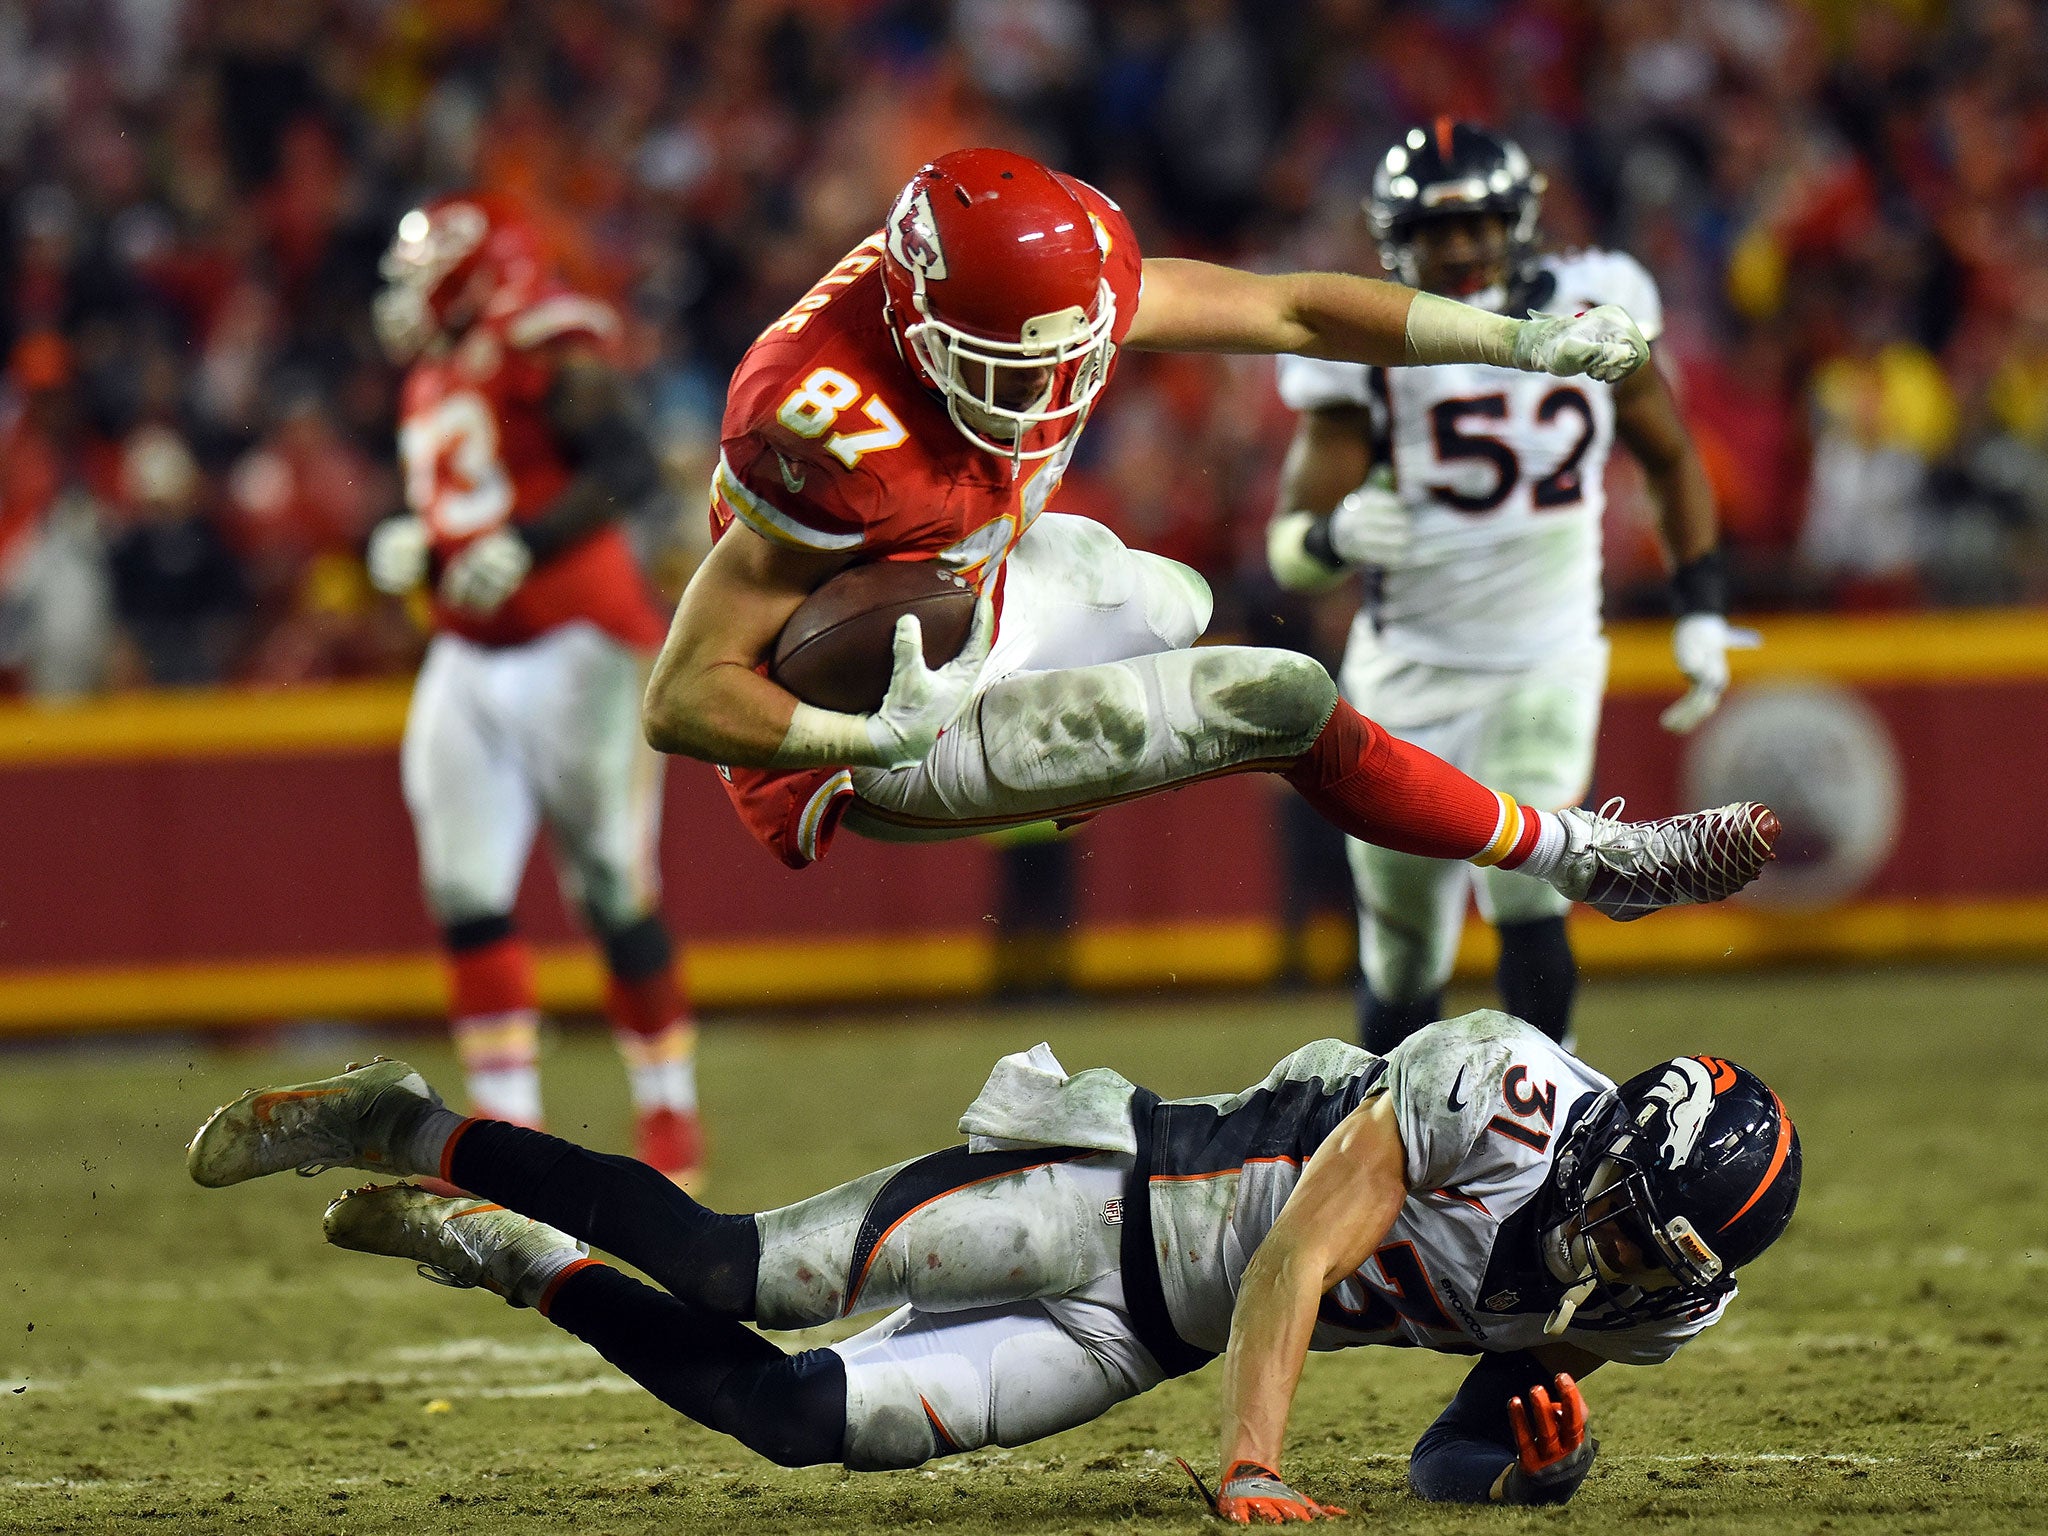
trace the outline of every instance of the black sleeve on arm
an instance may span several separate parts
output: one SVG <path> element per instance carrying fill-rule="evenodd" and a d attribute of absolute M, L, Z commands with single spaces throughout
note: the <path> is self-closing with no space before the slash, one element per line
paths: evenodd
<path fill-rule="evenodd" d="M 1507 1409 L 1509 1399 L 1550 1381 L 1553 1375 L 1531 1352 L 1485 1354 L 1468 1374 L 1455 1397 L 1415 1445 L 1409 1465 L 1410 1484 L 1420 1499 L 1443 1502 L 1488 1503 L 1493 1484 L 1518 1457 Z M 1576 1492 L 1576 1485 L 1561 1491 L 1555 1502 L 1562 1502 Z"/>
<path fill-rule="evenodd" d="M 627 382 L 617 370 L 590 357 L 571 357 L 560 365 L 544 406 L 575 476 L 551 503 L 533 519 L 515 527 L 537 563 L 544 563 L 614 519 L 626 514 L 653 493 L 660 482 L 659 468 L 646 432 L 633 407 Z"/>

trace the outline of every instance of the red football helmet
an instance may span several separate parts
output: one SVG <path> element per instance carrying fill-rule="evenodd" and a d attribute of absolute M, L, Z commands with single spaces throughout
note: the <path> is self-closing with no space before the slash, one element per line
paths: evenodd
<path fill-rule="evenodd" d="M 1104 276 L 1107 239 L 1072 186 L 1039 162 L 1007 151 L 983 148 L 951 152 L 920 169 L 895 200 L 885 224 L 883 272 L 888 316 L 903 352 L 927 384 L 942 394 L 955 427 L 976 446 L 1018 462 L 1049 457 L 1080 431 L 1108 375 L 1116 318 L 1114 294 Z M 1044 424 L 1060 424 L 1049 440 L 1027 449 L 1027 436 Z"/>
<path fill-rule="evenodd" d="M 405 213 L 379 267 L 386 286 L 375 301 L 374 318 L 380 340 L 394 363 L 406 365 L 434 346 L 454 339 L 488 311 L 520 300 L 534 289 L 546 265 L 540 235 L 510 203 L 487 194 L 442 198 Z"/>

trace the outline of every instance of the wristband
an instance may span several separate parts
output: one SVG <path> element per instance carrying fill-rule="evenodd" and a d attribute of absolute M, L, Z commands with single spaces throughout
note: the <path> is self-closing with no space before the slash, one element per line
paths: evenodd
<path fill-rule="evenodd" d="M 1679 565 L 1673 573 L 1670 584 L 1679 615 L 1704 614 L 1725 615 L 1728 606 L 1726 574 L 1719 550 L 1715 549 Z"/>
<path fill-rule="evenodd" d="M 1513 340 L 1523 322 L 1419 290 L 1414 296 L 1407 314 L 1405 332 L 1405 359 L 1408 364 L 1481 363 L 1513 368 Z"/>
<path fill-rule="evenodd" d="M 800 768 L 858 766 L 883 766 L 868 725 L 872 717 L 828 710 L 798 701 L 786 734 L 769 763 L 770 768 Z"/>

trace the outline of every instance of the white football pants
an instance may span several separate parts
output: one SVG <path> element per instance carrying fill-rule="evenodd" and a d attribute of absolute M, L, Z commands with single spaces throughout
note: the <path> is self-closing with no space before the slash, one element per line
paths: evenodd
<path fill-rule="evenodd" d="M 1399 736 L 1535 809 L 1555 809 L 1578 804 L 1590 787 L 1609 652 L 1605 640 L 1529 671 L 1489 672 L 1397 660 L 1354 643 L 1339 675 L 1346 701 Z M 1453 971 L 1470 893 L 1488 923 L 1513 924 L 1564 915 L 1572 903 L 1547 882 L 1513 871 L 1422 858 L 1346 839 L 1359 908 L 1361 965 L 1373 995 L 1389 1003 L 1421 1001 L 1442 989 Z"/>
<path fill-rule="evenodd" d="M 1000 630 L 976 696 L 923 762 L 904 769 L 853 769 L 856 796 L 844 824 L 861 835 L 894 842 L 944 839 L 1088 811 L 1231 769 L 1294 758 L 1311 745 L 1335 705 L 1335 688 L 1319 662 L 1288 651 L 1221 646 L 1191 649 L 1212 616 L 1213 597 L 1201 576 L 1180 562 L 1126 547 L 1111 530 L 1089 519 L 1047 512 L 1039 517 L 1009 556 Z"/>
<path fill-rule="evenodd" d="M 802 1328 L 875 1307 L 896 1308 L 883 1321 L 832 1347 L 845 1361 L 848 1397 L 844 1464 L 859 1471 L 911 1467 L 951 1451 L 1023 1444 L 1088 1421 L 1164 1379 L 1164 1373 L 1134 1334 L 1124 1304 L 1120 1271 L 1121 1203 L 1132 1160 L 1111 1153 L 1032 1164 L 990 1177 L 962 1149 L 887 1169 L 788 1207 L 758 1214 L 761 1254 L 755 1311 L 765 1329 Z"/>
<path fill-rule="evenodd" d="M 511 912 L 542 816 L 553 830 L 565 901 L 608 931 L 627 926 L 652 910 L 658 895 L 656 856 L 663 766 L 642 736 L 638 715 L 647 662 L 594 625 L 575 621 L 518 647 L 490 648 L 447 633 L 433 638 L 412 697 L 401 752 L 402 783 L 416 833 L 423 886 L 430 909 L 443 925 Z"/>

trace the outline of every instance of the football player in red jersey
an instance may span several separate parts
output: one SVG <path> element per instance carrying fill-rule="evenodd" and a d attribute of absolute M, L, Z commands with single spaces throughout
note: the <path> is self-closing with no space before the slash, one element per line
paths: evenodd
<path fill-rule="evenodd" d="M 1185 565 L 1126 547 L 1103 525 L 1046 510 L 1120 348 L 1315 355 L 1388 365 L 1466 361 L 1615 380 L 1643 365 L 1648 343 L 1620 308 L 1517 320 L 1395 285 L 1339 274 L 1256 275 L 1193 260 L 1144 260 L 1122 211 L 1093 187 L 1011 152 L 978 148 L 941 156 L 903 188 L 882 226 L 761 335 L 732 378 L 713 493 L 715 547 L 685 593 L 651 682 L 643 719 L 653 745 L 718 763 L 743 820 L 792 868 L 820 857 L 838 825 L 877 838 L 926 841 L 1050 818 L 1065 820 L 1207 776 L 1251 769 L 1280 773 L 1343 832 L 1400 851 L 1523 870 L 1618 918 L 1728 895 L 1760 873 L 1778 827 L 1766 807 L 1744 804 L 1649 824 L 1523 807 L 1374 725 L 1341 701 L 1321 664 L 1290 651 L 1193 644 L 1211 617 L 1207 584 Z M 983 594 L 971 638 L 955 661 L 928 669 L 913 616 L 899 621 L 892 684 L 875 713 L 846 715 L 802 703 L 764 675 L 759 663 L 804 597 L 847 564 L 878 559 L 939 561 Z"/>
<path fill-rule="evenodd" d="M 403 785 L 416 830 L 425 897 L 444 934 L 455 1038 L 472 1102 L 485 1112 L 533 1126 L 541 1121 L 534 966 L 510 914 L 541 818 L 554 830 L 565 894 L 602 943 L 609 973 L 605 1005 L 632 1082 L 639 1157 L 680 1182 L 695 1176 L 701 1157 L 693 1062 L 695 1035 L 659 906 L 655 854 L 663 773 L 637 727 L 637 701 L 664 626 L 617 520 L 656 490 L 659 471 L 612 355 L 620 323 L 610 307 L 563 284 L 535 231 L 506 203 L 462 195 L 406 213 L 384 261 L 376 325 L 394 360 L 406 365 L 399 438 L 409 512 L 375 529 L 368 553 L 372 580 L 394 594 L 430 581 L 435 630 L 411 705 L 402 750 Z"/>

